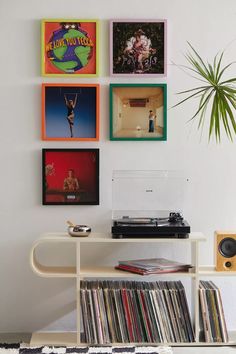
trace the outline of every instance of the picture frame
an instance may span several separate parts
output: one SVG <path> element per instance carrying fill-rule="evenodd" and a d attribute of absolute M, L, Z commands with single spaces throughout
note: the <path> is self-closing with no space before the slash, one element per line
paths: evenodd
<path fill-rule="evenodd" d="M 167 75 L 167 20 L 141 19 L 114 19 L 110 21 L 110 76 L 126 76 L 159 77 L 163 77 Z"/>
<path fill-rule="evenodd" d="M 42 205 L 99 205 L 99 149 L 70 149 L 46 148 L 42 150 Z"/>
<path fill-rule="evenodd" d="M 44 83 L 42 86 L 42 140 L 69 141 L 98 141 L 99 139 L 100 88 L 100 84 L 76 84 L 54 83 Z"/>
<path fill-rule="evenodd" d="M 88 19 L 43 19 L 41 22 L 41 72 L 43 76 L 60 77 L 93 77 L 98 76 L 99 62 L 99 24 L 98 20 Z"/>
<path fill-rule="evenodd" d="M 152 140 L 163 141 L 167 140 L 167 86 L 165 83 L 157 84 L 123 84 L 110 84 L 110 140 L 120 140 L 141 141 Z"/>

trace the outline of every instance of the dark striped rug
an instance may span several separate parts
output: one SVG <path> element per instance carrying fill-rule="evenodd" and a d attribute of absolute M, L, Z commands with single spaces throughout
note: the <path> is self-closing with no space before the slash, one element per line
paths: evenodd
<path fill-rule="evenodd" d="M 6 344 L 2 343 L 4 344 L 0 344 L 0 354 L 68 354 L 74 354 L 72 353 L 79 354 L 172 354 L 172 348 L 164 346 L 158 347 L 134 346 L 121 346 L 111 347 L 113 346 L 102 347 L 96 346 L 98 347 L 58 347 L 54 346 L 32 347 L 27 347 L 26 345 L 17 343 L 15 344 Z"/>

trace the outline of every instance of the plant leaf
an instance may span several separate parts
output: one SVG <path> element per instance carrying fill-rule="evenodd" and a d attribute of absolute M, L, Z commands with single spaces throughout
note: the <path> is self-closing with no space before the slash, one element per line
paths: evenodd
<path fill-rule="evenodd" d="M 207 108 L 207 104 L 210 99 L 210 96 L 208 96 L 208 99 L 202 110 L 202 112 L 200 114 L 198 126 L 198 130 L 202 125 L 202 129 L 203 127 L 204 121 Z M 207 91 L 205 91 L 202 95 L 202 97 L 201 97 L 199 105 L 201 105 L 202 104 L 205 97 L 207 93 Z"/>
<path fill-rule="evenodd" d="M 184 102 L 197 95 L 201 92 L 203 92 L 205 89 L 201 90 L 200 91 L 193 94 L 189 96 L 173 106 L 171 107 L 173 108 L 178 106 Z"/>
<path fill-rule="evenodd" d="M 235 134 L 236 132 L 236 123 L 234 117 L 234 116 L 230 107 L 227 101 L 227 100 L 223 94 L 222 96 L 222 101 L 223 99 L 225 109 L 231 121 L 231 123 L 233 127 Z"/>
<path fill-rule="evenodd" d="M 205 105 L 209 100 L 212 95 L 214 91 L 213 88 L 212 90 L 207 97 L 202 103 L 201 105 L 199 104 L 198 110 L 196 112 L 189 120 L 190 121 L 194 119 L 199 113 Z"/>
<path fill-rule="evenodd" d="M 183 94 L 191 92 L 198 90 L 200 90 L 205 89 L 203 90 L 208 89 L 209 89 L 212 87 L 208 85 L 209 86 L 204 86 L 191 89 L 183 91 L 178 92 L 177 94 L 180 95 L 178 94 Z"/>
<path fill-rule="evenodd" d="M 190 43 L 188 42 L 191 51 L 184 55 L 190 66 L 183 66 L 186 70 L 196 74 L 190 76 L 205 83 L 203 85 L 190 89 L 178 92 L 179 96 L 180 94 L 189 95 L 172 107 L 176 107 L 193 98 L 199 99 L 199 103 L 197 109 L 189 121 L 194 120 L 198 115 L 198 128 L 203 129 L 206 119 L 206 112 L 208 112 L 208 107 L 211 106 L 210 111 L 210 116 L 208 137 L 209 142 L 213 134 L 218 144 L 221 140 L 221 132 L 222 126 L 228 138 L 232 141 L 233 139 L 233 133 L 236 134 L 236 122 L 234 115 L 236 108 L 236 77 L 227 80 L 221 81 L 223 75 L 230 66 L 236 62 L 232 62 L 222 68 L 222 62 L 224 54 L 224 51 L 214 56 L 213 63 L 204 62 L 202 58 Z"/>
<path fill-rule="evenodd" d="M 214 125 L 215 119 L 215 99 L 214 97 L 211 113 L 210 123 L 209 134 L 208 139 L 210 140 Z"/>
<path fill-rule="evenodd" d="M 236 82 L 236 78 L 232 78 L 232 79 L 227 80 L 220 83 L 220 85 L 224 85 L 223 84 L 232 82 Z"/>
<path fill-rule="evenodd" d="M 233 62 L 229 64 L 224 67 L 221 71 L 218 76 L 217 82 L 219 82 L 220 79 L 223 74 L 227 68 L 231 66 L 231 65 L 235 63 L 236 62 Z"/>
<path fill-rule="evenodd" d="M 225 129 L 226 133 L 228 137 L 231 141 L 233 140 L 232 137 L 231 131 L 228 123 L 227 114 L 225 110 L 225 109 L 222 99 L 219 102 L 219 107 L 221 114 L 222 119 Z M 222 96 L 220 91 L 218 92 L 219 96 Z"/>
<path fill-rule="evenodd" d="M 218 78 L 221 64 L 224 53 L 223 51 L 220 56 L 216 70 L 216 80 L 218 83 L 219 79 Z M 215 59 L 217 57 L 216 55 Z"/>
<path fill-rule="evenodd" d="M 206 71 L 207 73 L 208 71 L 207 67 L 204 62 L 200 56 L 191 44 L 190 42 L 187 42 L 190 47 L 195 54 L 202 64 Z"/>

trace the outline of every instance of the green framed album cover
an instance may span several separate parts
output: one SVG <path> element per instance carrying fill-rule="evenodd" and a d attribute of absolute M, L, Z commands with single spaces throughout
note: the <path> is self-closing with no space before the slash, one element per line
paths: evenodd
<path fill-rule="evenodd" d="M 152 140 L 163 141 L 167 140 L 167 85 L 163 83 L 159 84 L 144 84 L 110 84 L 110 140 L 120 140 L 143 141 Z"/>

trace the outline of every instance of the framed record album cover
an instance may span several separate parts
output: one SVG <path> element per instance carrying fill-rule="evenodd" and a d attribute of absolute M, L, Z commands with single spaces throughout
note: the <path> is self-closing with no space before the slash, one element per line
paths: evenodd
<path fill-rule="evenodd" d="M 162 141 L 167 139 L 167 88 L 166 84 L 110 84 L 110 140 L 158 140 Z"/>
<path fill-rule="evenodd" d="M 99 140 L 99 84 L 52 84 L 46 83 L 48 84 L 42 84 L 42 140 L 53 140 L 76 141 L 95 141 Z"/>
<path fill-rule="evenodd" d="M 110 23 L 110 74 L 113 75 L 125 76 L 130 75 L 150 77 L 152 76 L 159 77 L 166 76 L 167 48 L 166 38 L 167 38 L 167 20 L 121 20 L 112 20 Z"/>
<path fill-rule="evenodd" d="M 42 149 L 42 157 L 43 199 L 43 205 L 99 205 L 99 149 Z"/>
<path fill-rule="evenodd" d="M 42 21 L 41 35 L 42 47 L 42 75 L 47 76 L 66 76 L 71 77 L 76 76 L 85 77 L 98 76 L 98 20 L 64 19 L 46 19 Z"/>

